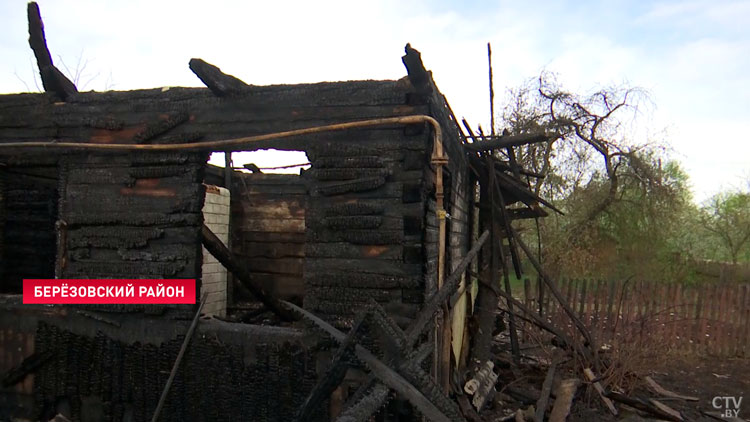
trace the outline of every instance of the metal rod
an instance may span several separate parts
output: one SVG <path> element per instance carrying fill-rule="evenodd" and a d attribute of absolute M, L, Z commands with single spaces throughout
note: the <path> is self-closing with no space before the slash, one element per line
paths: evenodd
<path fill-rule="evenodd" d="M 196 312 L 174 363 L 168 379 L 165 386 L 153 415 L 151 422 L 156 422 L 165 402 L 170 389 L 173 382 L 182 359 L 199 320 L 202 309 L 206 301 L 209 292 L 203 292 L 199 306 Z"/>
<path fill-rule="evenodd" d="M 409 115 L 396 117 L 373 119 L 319 126 L 272 133 L 261 135 L 224 140 L 174 144 L 107 144 L 64 142 L 36 141 L 26 142 L 13 142 L 0 144 L 0 149 L 23 148 L 91 150 L 98 151 L 163 151 L 186 150 L 240 151 L 250 144 L 257 142 L 311 134 L 393 124 L 404 124 L 427 123 L 431 124 L 435 130 L 434 136 L 437 146 L 435 151 L 442 157 L 442 132 L 439 124 L 432 116 L 422 115 Z"/>

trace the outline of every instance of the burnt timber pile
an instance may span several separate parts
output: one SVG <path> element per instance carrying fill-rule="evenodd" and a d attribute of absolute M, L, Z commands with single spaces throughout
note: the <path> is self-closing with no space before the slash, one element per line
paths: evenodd
<path fill-rule="evenodd" d="M 80 92 L 52 63 L 37 4 L 28 4 L 30 44 L 36 56 L 46 93 L 0 95 L 0 289 L 2 296 L 0 419 L 51 420 L 57 413 L 74 420 L 326 420 L 357 421 L 419 418 L 437 421 L 485 420 L 506 409 L 487 410 L 499 379 L 498 366 L 518 368 L 521 361 L 515 319 L 523 317 L 549 333 L 562 357 L 552 362 L 530 421 L 565 416 L 579 382 L 567 380 L 550 398 L 555 369 L 567 359 L 586 367 L 588 382 L 600 388 L 604 404 L 616 400 L 671 420 L 679 420 L 661 407 L 603 390 L 597 378 L 608 367 L 587 330 L 571 311 L 569 321 L 552 323 L 512 298 L 508 278 L 512 271 L 521 276 L 521 262 L 532 263 L 549 293 L 569 311 L 567 303 L 512 226 L 515 219 L 544 217 L 553 206 L 530 191 L 524 177 L 540 177 L 515 164 L 514 147 L 551 140 L 547 134 L 491 135 L 465 133 L 422 62 L 420 53 L 407 44 L 403 59 L 408 75 L 397 81 L 354 81 L 296 85 L 252 86 L 197 58 L 188 66 L 208 88 L 171 88 L 118 92 Z M 196 305 L 152 306 L 115 305 L 38 307 L 20 304 L 22 278 L 196 278 Z M 268 148 L 306 152 L 311 167 L 297 175 L 275 175 L 206 165 L 210 152 L 249 151 Z M 198 318 L 208 294 L 201 294 L 206 254 L 228 270 L 226 318 Z M 230 189 L 228 243 L 211 230 L 205 208 L 208 184 Z M 510 347 L 499 352 L 493 340 L 498 327 L 507 323 Z"/>

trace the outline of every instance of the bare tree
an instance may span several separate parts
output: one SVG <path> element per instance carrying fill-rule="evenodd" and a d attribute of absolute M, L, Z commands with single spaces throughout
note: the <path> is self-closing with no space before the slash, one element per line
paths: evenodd
<path fill-rule="evenodd" d="M 544 131 L 555 136 L 547 143 L 527 145 L 517 148 L 517 159 L 523 167 L 545 175 L 544 179 L 529 179 L 531 187 L 542 196 L 552 200 L 567 212 L 566 216 L 548 218 L 540 225 L 552 265 L 564 263 L 579 268 L 593 268 L 595 261 L 602 262 L 601 257 L 607 254 L 613 259 L 627 249 L 633 250 L 643 245 L 643 234 L 656 229 L 660 232 L 674 228 L 668 222 L 670 214 L 688 201 L 687 182 L 679 166 L 664 159 L 666 147 L 647 138 L 638 125 L 651 106 L 648 96 L 641 88 L 625 86 L 606 87 L 585 95 L 573 93 L 562 88 L 550 73 L 542 73 L 539 77 L 512 91 L 503 113 L 503 123 L 514 134 Z"/>

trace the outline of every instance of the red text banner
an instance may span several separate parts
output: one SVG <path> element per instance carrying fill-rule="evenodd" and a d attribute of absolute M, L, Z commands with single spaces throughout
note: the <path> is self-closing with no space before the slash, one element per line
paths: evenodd
<path fill-rule="evenodd" d="M 23 304 L 194 304 L 196 300 L 196 284 L 195 279 L 24 279 L 23 284 Z"/>

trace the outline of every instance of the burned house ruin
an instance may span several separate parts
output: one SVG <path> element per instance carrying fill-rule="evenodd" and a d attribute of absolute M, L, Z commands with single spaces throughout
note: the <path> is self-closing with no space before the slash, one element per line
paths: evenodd
<path fill-rule="evenodd" d="M 478 148 L 479 135 L 465 135 L 415 49 L 407 46 L 403 59 L 408 76 L 396 81 L 357 81 L 268 86 L 251 86 L 196 58 L 189 65 L 208 88 L 170 88 L 117 92 L 79 92 L 54 66 L 46 48 L 38 8 L 29 4 L 31 44 L 37 56 L 46 93 L 0 95 L 0 289 L 3 293 L 0 330 L 0 371 L 3 375 L 0 417 L 47 420 L 60 412 L 75 420 L 134 421 L 152 419 L 166 384 L 171 384 L 159 420 L 291 420 L 301 416 L 314 420 L 366 420 L 374 411 L 393 419 L 422 412 L 430 420 L 463 420 L 457 404 L 449 399 L 451 378 L 472 363 L 468 356 L 487 361 L 490 341 L 472 333 L 492 330 L 499 291 L 482 287 L 481 276 L 508 270 L 506 261 L 518 266 L 517 245 L 512 242 L 502 249 L 500 239 L 512 237 L 511 220 L 545 215 L 537 199 L 520 180 L 518 166 L 480 152 L 523 144 L 547 139 L 536 135 L 487 137 Z M 198 283 L 197 303 L 208 292 L 203 312 L 216 317 L 200 319 L 173 380 L 169 376 L 198 305 L 114 305 L 34 306 L 21 304 L 23 278 L 190 278 Z M 210 152 L 268 149 L 305 151 L 311 167 L 297 175 L 250 172 L 207 165 Z M 311 315 L 331 324 L 324 335 L 310 320 Z M 484 243 L 493 244 L 491 253 L 477 253 Z M 353 359 L 365 364 L 347 371 Z M 509 259 L 495 259 L 505 248 Z"/>

